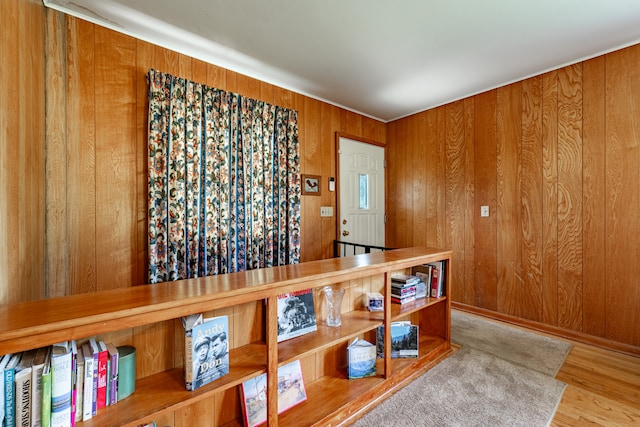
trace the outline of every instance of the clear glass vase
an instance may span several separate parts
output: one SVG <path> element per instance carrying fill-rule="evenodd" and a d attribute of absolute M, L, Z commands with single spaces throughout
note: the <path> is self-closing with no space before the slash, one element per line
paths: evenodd
<path fill-rule="evenodd" d="M 326 321 L 327 326 L 336 327 L 341 326 L 341 307 L 342 301 L 345 291 L 344 289 L 336 289 L 330 286 L 325 286 L 323 289 L 327 306 Z"/>

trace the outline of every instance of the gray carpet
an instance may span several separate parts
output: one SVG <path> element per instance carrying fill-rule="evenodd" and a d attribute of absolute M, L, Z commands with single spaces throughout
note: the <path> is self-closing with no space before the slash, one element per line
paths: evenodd
<path fill-rule="evenodd" d="M 571 347 L 567 342 L 543 336 L 530 332 L 455 310 L 451 311 L 451 336 L 452 342 L 477 349 L 513 363 L 554 377 L 562 365 Z"/>
<path fill-rule="evenodd" d="M 452 317 L 452 341 L 461 344 L 462 348 L 382 403 L 355 423 L 356 427 L 458 426 L 548 426 L 559 403 L 566 385 L 540 369 L 556 373 L 571 347 L 557 340 L 558 346 L 549 345 L 547 338 L 529 333 L 523 338 L 519 330 L 454 311 Z M 526 355 L 528 349 L 538 348 L 543 345 L 546 352 L 541 358 L 556 362 L 541 364 Z M 474 333 L 469 338 L 464 328 L 468 325 L 467 318 L 471 318 Z M 488 340 L 489 346 L 480 344 L 478 337 Z M 484 346 L 487 351 L 482 351 L 474 346 Z M 533 364 L 533 369 L 526 364 Z"/>

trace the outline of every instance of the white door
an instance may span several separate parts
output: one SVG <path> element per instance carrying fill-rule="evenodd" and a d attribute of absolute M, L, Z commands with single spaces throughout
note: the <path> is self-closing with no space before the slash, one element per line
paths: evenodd
<path fill-rule="evenodd" d="M 340 137 L 338 153 L 339 157 L 339 233 L 338 240 L 347 242 L 384 247 L 385 243 L 385 171 L 385 151 L 383 147 L 375 145 Z M 363 248 L 355 253 L 364 253 Z"/>

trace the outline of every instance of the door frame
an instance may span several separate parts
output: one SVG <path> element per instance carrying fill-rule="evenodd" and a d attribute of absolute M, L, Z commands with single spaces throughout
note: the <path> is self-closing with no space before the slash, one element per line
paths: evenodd
<path fill-rule="evenodd" d="M 387 154 L 387 148 L 386 143 L 381 142 L 364 138 L 343 132 L 337 131 L 335 134 L 335 147 L 336 181 L 336 220 L 335 224 L 336 228 L 335 235 L 335 240 L 340 241 L 340 217 L 341 219 L 340 205 L 340 139 L 343 138 L 352 140 L 363 143 L 377 146 L 383 148 L 383 153 L 385 165 L 383 175 L 384 173 L 384 197 L 385 201 L 384 206 L 384 213 L 385 217 L 384 221 L 385 233 L 385 239 L 384 246 L 386 246 L 387 235 L 386 224 L 386 214 L 388 181 L 386 164 Z"/>

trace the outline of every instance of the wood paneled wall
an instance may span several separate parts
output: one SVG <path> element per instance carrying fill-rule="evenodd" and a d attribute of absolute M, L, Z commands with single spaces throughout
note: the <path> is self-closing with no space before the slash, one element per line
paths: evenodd
<path fill-rule="evenodd" d="M 62 71 L 47 81 L 48 94 L 66 100 L 56 113 L 63 122 L 62 144 L 51 148 L 58 161 L 56 173 L 47 177 L 57 182 L 56 190 L 65 194 L 50 212 L 64 226 L 57 229 L 58 236 L 50 243 L 59 247 L 47 260 L 55 271 L 67 271 L 67 283 L 56 283 L 65 280 L 64 275 L 50 277 L 49 288 L 59 295 L 129 286 L 146 282 L 147 179 L 146 144 L 147 124 L 147 92 L 146 73 L 153 68 L 299 111 L 299 135 L 303 173 L 320 174 L 326 187 L 330 176 L 335 176 L 335 132 L 339 131 L 383 142 L 387 139 L 385 124 L 298 94 L 136 39 L 81 20 L 48 11 L 49 38 L 65 49 L 49 49 L 47 58 L 54 68 Z M 334 218 L 320 218 L 320 206 L 336 206 L 335 192 L 323 191 L 321 197 L 302 197 L 302 261 L 331 257 L 336 226 Z"/>
<path fill-rule="evenodd" d="M 389 185 L 387 242 L 389 246 L 435 245 L 454 249 L 455 262 L 452 280 L 453 300 L 460 303 L 623 344 L 640 347 L 640 190 L 640 44 L 430 110 L 388 124 Z M 490 217 L 479 217 L 482 205 L 490 206 Z"/>
<path fill-rule="evenodd" d="M 44 12 L 42 3 L 36 0 L 2 0 L 0 4 L 0 163 L 0 304 L 47 297 L 45 281 L 45 212 L 44 75 L 45 71 L 44 38 Z"/>

